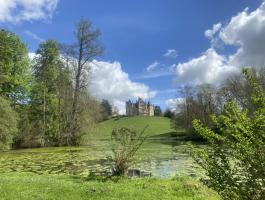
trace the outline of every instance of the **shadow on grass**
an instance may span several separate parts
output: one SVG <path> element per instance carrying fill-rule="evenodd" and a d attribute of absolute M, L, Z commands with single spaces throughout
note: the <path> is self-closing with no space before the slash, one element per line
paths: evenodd
<path fill-rule="evenodd" d="M 166 138 L 174 138 L 186 136 L 186 133 L 184 131 L 182 132 L 170 131 L 172 132 L 168 132 L 153 136 L 149 137 L 150 138 L 157 138 L 161 139 Z"/>
<path fill-rule="evenodd" d="M 100 175 L 92 173 L 90 174 L 86 177 L 71 175 L 68 177 L 75 182 L 80 183 L 90 181 L 95 182 L 93 181 L 100 182 L 105 182 L 110 181 L 116 183 L 123 179 L 128 179 L 128 177 L 122 176 L 116 176 L 104 175 Z"/>

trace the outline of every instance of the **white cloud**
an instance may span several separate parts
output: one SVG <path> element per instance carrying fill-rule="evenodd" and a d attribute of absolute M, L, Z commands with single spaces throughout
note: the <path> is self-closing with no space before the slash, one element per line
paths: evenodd
<path fill-rule="evenodd" d="M 221 29 L 222 25 L 221 23 L 216 23 L 218 24 L 214 24 L 212 28 L 213 29 L 210 29 L 206 30 L 204 34 L 207 38 L 212 39 L 217 32 Z"/>
<path fill-rule="evenodd" d="M 123 71 L 120 62 L 112 62 L 114 63 L 98 61 L 93 61 L 91 69 L 91 83 L 89 89 L 93 95 L 99 99 L 108 99 L 112 103 L 119 108 L 120 113 L 125 113 L 125 101 L 131 98 L 135 98 L 140 97 L 146 99 L 152 98 L 156 96 L 156 91 L 151 91 L 149 87 L 141 83 L 134 82 L 130 80 L 128 74 Z"/>
<path fill-rule="evenodd" d="M 251 66 L 256 67 L 264 66 L 265 62 L 265 1 L 257 9 L 251 12 L 246 9 L 230 19 L 227 25 L 223 26 L 219 23 L 214 25 L 212 29 L 205 32 L 205 36 L 211 39 L 211 47 L 200 56 L 183 63 L 177 65 L 176 71 L 179 83 L 189 83 L 191 82 L 196 84 L 205 83 L 211 83 L 216 84 L 225 79 L 231 74 L 240 72 L 242 68 Z M 226 46 L 231 45 L 238 48 L 237 49 L 236 53 L 228 55 L 220 55 L 214 47 L 213 42 L 220 41 Z"/>
<path fill-rule="evenodd" d="M 165 52 L 163 56 L 165 57 L 169 57 L 176 58 L 178 55 L 176 50 L 174 49 L 167 49 L 166 54 Z"/>
<path fill-rule="evenodd" d="M 162 77 L 171 76 L 175 75 L 175 72 L 165 70 L 163 71 L 159 70 L 151 73 L 138 75 L 133 78 L 135 80 L 139 80 L 152 79 Z"/>
<path fill-rule="evenodd" d="M 247 9 L 235 16 L 231 18 L 231 19 L 227 26 L 222 29 L 219 36 L 226 45 L 231 45 L 239 47 L 236 53 L 229 57 L 229 64 L 240 67 L 251 66 L 259 67 L 264 66 L 265 62 L 265 2 L 263 2 L 259 8 L 254 11 L 249 13 Z"/>
<path fill-rule="evenodd" d="M 149 73 L 150 72 L 154 70 L 158 67 L 160 63 L 156 61 L 154 62 L 147 67 L 146 69 Z"/>
<path fill-rule="evenodd" d="M 39 42 L 43 42 L 44 40 L 44 39 L 40 37 L 36 34 L 28 30 L 25 30 L 24 33 L 33 39 Z"/>
<path fill-rule="evenodd" d="M 176 64 L 171 65 L 169 66 L 162 63 L 160 63 L 157 61 L 155 61 L 146 68 L 146 71 L 149 73 L 139 75 L 134 79 L 149 79 L 161 77 L 166 76 L 174 75 L 175 71 Z M 166 53 L 162 56 L 169 57 L 177 57 L 177 53 L 175 49 L 168 49 Z"/>
<path fill-rule="evenodd" d="M 60 0 L 0 0 L 0 22 L 4 22 L 17 23 L 24 21 L 43 20 L 51 19 L 59 1 Z"/>
<path fill-rule="evenodd" d="M 179 112 L 178 111 L 178 105 L 182 104 L 185 100 L 184 98 L 170 98 L 172 99 L 168 99 L 165 101 L 165 105 L 170 109 L 173 111 Z"/>
<path fill-rule="evenodd" d="M 137 75 L 132 79 L 137 80 L 152 79 L 162 77 L 168 76 L 172 76 L 176 74 L 175 73 L 176 64 L 170 65 L 170 66 L 163 64 L 160 63 L 156 61 L 150 65 L 146 68 L 147 73 L 142 74 L 138 75 Z"/>
<path fill-rule="evenodd" d="M 176 71 L 178 76 L 178 81 L 182 83 L 195 83 L 193 84 L 209 83 L 213 84 L 218 83 L 224 79 L 230 74 L 238 71 L 239 70 L 235 67 L 226 65 L 226 58 L 223 56 L 218 54 L 214 49 L 210 48 L 199 57 L 191 59 L 191 60 L 185 63 L 181 63 L 177 65 Z"/>

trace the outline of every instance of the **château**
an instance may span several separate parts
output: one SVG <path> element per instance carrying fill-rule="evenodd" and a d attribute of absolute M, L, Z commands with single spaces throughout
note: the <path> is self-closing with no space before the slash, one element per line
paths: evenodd
<path fill-rule="evenodd" d="M 137 98 L 139 99 L 135 102 L 134 102 L 130 100 L 126 102 L 126 115 L 129 116 L 154 116 L 154 114 L 155 106 L 150 103 L 150 101 L 147 102 L 140 98 Z"/>

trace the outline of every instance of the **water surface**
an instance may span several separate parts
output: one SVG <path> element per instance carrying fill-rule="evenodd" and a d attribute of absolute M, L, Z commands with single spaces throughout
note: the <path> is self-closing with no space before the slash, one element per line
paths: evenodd
<path fill-rule="evenodd" d="M 0 153 L 0 172 L 7 172 L 16 171 L 31 172 L 39 174 L 43 174 L 47 173 L 52 174 L 72 174 L 86 176 L 91 172 L 96 173 L 110 170 L 111 164 L 107 157 L 111 155 L 111 148 L 110 143 L 106 140 L 98 140 L 96 141 L 91 141 L 87 146 L 79 147 L 62 147 L 40 148 L 16 150 Z M 132 168 L 150 172 L 153 176 L 161 178 L 169 178 L 177 175 L 184 175 L 200 177 L 203 173 L 203 170 L 195 164 L 189 154 L 189 146 L 184 142 L 177 142 L 174 140 L 147 140 L 139 151 L 136 156 L 136 160 Z"/>

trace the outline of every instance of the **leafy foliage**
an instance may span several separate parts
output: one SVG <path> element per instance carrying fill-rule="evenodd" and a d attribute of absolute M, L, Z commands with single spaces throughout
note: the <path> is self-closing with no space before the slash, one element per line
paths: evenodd
<path fill-rule="evenodd" d="M 161 106 L 155 106 L 154 112 L 154 116 L 162 116 L 162 111 L 160 107 Z"/>
<path fill-rule="evenodd" d="M 28 52 L 25 44 L 14 34 L 6 30 L 0 29 L 0 94 L 8 98 L 12 104 L 22 103 L 20 102 L 26 100 L 26 93 L 29 88 L 29 63 Z"/>
<path fill-rule="evenodd" d="M 28 54 L 28 49 L 18 36 L 6 30 L 0 29 L 0 96 L 9 101 L 10 105 L 14 111 L 18 113 L 18 122 L 17 127 L 10 127 L 19 129 L 18 134 L 13 138 L 12 134 L 8 134 L 10 137 L 6 140 L 5 144 L 9 144 L 11 139 L 14 143 L 13 147 L 33 147 L 46 146 L 69 145 L 76 145 L 80 144 L 83 136 L 94 131 L 95 123 L 101 120 L 100 103 L 89 96 L 87 88 L 89 84 L 90 63 L 98 56 L 102 54 L 102 48 L 98 39 L 100 31 L 92 27 L 92 23 L 87 20 L 82 19 L 76 26 L 76 43 L 65 47 L 64 51 L 60 51 L 64 47 L 53 40 L 49 40 L 42 42 L 36 52 L 35 58 L 30 62 Z M 0 126 L 4 129 L 3 133 L 7 134 L 6 122 L 0 120 Z M 103 111 L 110 115 L 111 110 L 108 109 Z M 14 113 L 10 111 L 10 116 Z"/>
<path fill-rule="evenodd" d="M 21 112 L 29 100 L 30 80 L 31 78 L 29 70 L 29 64 L 28 51 L 25 44 L 21 40 L 18 36 L 6 30 L 1 29 L 0 32 L 0 99 L 0 108 L 0 123 L 1 143 L 0 148 L 4 149 L 9 148 L 17 131 L 17 127 L 18 123 L 22 125 L 22 121 L 20 118 Z"/>
<path fill-rule="evenodd" d="M 36 130 L 40 133 L 39 135 L 41 140 L 42 146 L 46 145 L 50 143 L 55 142 L 58 137 L 59 133 L 59 103 L 58 86 L 57 82 L 59 75 L 59 68 L 61 64 L 60 62 L 58 45 L 55 41 L 49 40 L 42 43 L 36 52 L 37 56 L 35 60 L 34 71 L 34 78 L 35 78 L 32 89 L 31 102 L 31 110 L 30 108 L 31 116 L 31 120 L 35 130 Z"/>
<path fill-rule="evenodd" d="M 9 102 L 5 99 L 0 96 L 0 139 L 0 150 L 2 150 L 9 149 L 12 142 L 12 140 L 14 136 L 17 132 L 17 121 L 18 121 L 16 112 L 12 110 L 12 109 Z"/>
<path fill-rule="evenodd" d="M 166 111 L 164 113 L 164 117 L 166 117 L 170 119 L 172 119 L 174 116 L 174 111 L 173 113 L 170 109 L 166 109 Z"/>
<path fill-rule="evenodd" d="M 108 100 L 103 99 L 101 103 L 101 109 L 103 121 L 104 120 L 110 119 L 108 118 L 111 117 L 112 113 L 112 107 L 109 102 Z"/>
<path fill-rule="evenodd" d="M 225 106 L 224 110 L 220 116 L 213 115 L 212 118 L 213 126 L 210 128 L 203 125 L 200 120 L 194 120 L 193 125 L 197 132 L 209 142 L 211 148 L 202 150 L 195 150 L 195 159 L 206 171 L 209 178 L 209 186 L 216 190 L 224 199 L 251 199 L 259 200 L 264 199 L 265 193 L 265 153 L 264 149 L 265 145 L 265 92 L 261 85 L 256 79 L 251 70 L 247 69 L 243 71 L 247 81 L 253 88 L 252 102 L 254 106 L 254 112 L 249 113 L 247 109 L 243 109 L 233 102 L 228 102 Z"/>
<path fill-rule="evenodd" d="M 147 136 L 144 136 L 144 133 L 147 128 L 147 126 L 140 132 L 138 132 L 134 130 L 127 128 L 114 129 L 111 134 L 112 148 L 113 156 L 112 161 L 114 162 L 113 171 L 113 175 L 119 176 L 124 175 L 125 175 L 130 166 L 134 160 L 134 157 L 136 153 L 139 149 L 145 140 Z"/>

